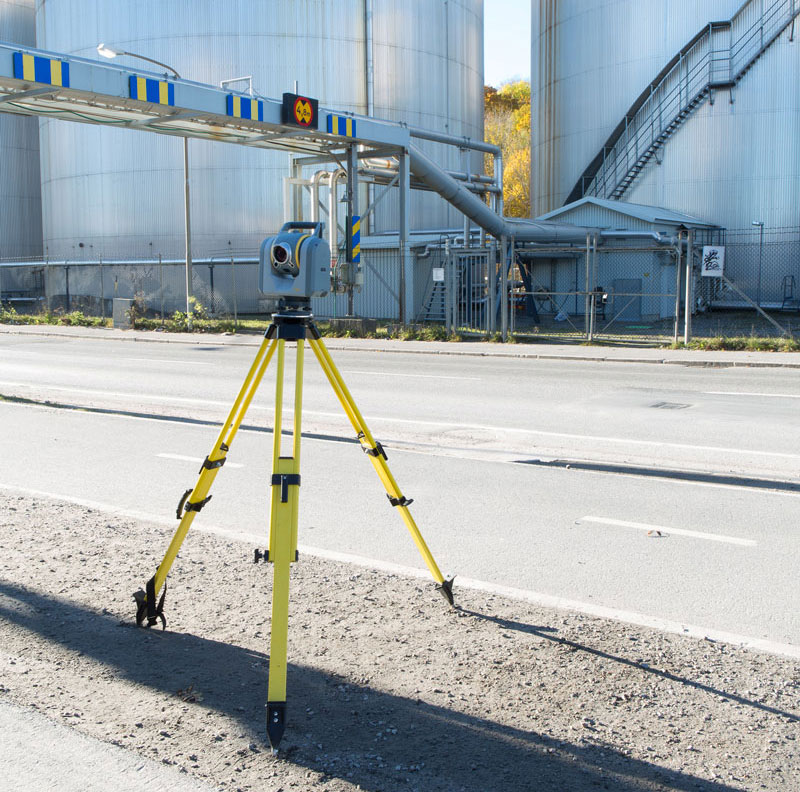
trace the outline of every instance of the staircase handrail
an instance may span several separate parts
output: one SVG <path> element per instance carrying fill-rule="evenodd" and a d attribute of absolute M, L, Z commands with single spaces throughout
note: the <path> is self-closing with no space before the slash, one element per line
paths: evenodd
<path fill-rule="evenodd" d="M 670 128 L 674 128 L 702 97 L 717 88 L 734 86 L 800 12 L 800 0 L 775 0 L 764 9 L 764 0 L 747 0 L 729 21 L 713 22 L 706 25 L 676 53 L 630 107 L 598 153 L 591 161 L 566 199 L 567 204 L 589 194 L 607 197 L 618 187 L 644 155 L 648 157 L 662 143 Z M 724 30 L 730 30 L 730 46 L 725 50 L 712 49 L 711 42 L 714 34 Z M 714 56 L 724 52 L 723 58 Z"/>

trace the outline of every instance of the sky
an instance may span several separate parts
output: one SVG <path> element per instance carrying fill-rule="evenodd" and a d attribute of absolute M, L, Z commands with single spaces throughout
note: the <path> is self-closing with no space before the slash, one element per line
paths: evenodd
<path fill-rule="evenodd" d="M 530 79 L 530 57 L 531 53 L 530 28 L 531 0 L 484 0 L 484 83 L 496 87 L 503 83 L 513 79 Z"/>

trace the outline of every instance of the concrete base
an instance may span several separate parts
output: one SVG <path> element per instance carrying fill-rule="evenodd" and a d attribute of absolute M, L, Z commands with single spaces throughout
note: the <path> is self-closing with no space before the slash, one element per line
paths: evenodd
<path fill-rule="evenodd" d="M 130 311 L 132 306 L 133 300 L 124 298 L 113 298 L 112 323 L 114 328 L 125 329 L 131 329 L 132 325 L 130 315 Z"/>

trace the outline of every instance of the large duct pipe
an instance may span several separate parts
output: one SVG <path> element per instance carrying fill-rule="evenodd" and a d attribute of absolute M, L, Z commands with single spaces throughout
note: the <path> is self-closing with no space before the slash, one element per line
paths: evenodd
<path fill-rule="evenodd" d="M 545 243 L 560 242 L 585 244 L 586 234 L 596 230 L 563 224 L 525 220 L 511 221 L 496 214 L 479 198 L 440 168 L 417 148 L 412 145 L 409 149 L 410 161 L 410 169 L 414 176 L 439 194 L 452 205 L 497 239 L 504 237 L 513 238 L 518 242 L 536 242 Z"/>

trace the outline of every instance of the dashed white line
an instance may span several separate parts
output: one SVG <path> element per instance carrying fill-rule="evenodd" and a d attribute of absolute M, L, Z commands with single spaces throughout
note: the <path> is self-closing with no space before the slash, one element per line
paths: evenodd
<path fill-rule="evenodd" d="M 758 545 L 755 540 L 677 528 L 594 516 L 584 516 L 577 522 L 582 523 L 590 523 L 615 527 L 631 528 L 664 535 L 677 535 L 706 540 L 743 546 L 752 547 Z"/>
<path fill-rule="evenodd" d="M 743 392 L 723 391 L 708 391 L 703 394 L 706 395 L 742 396 L 748 397 L 769 398 L 777 398 L 800 399 L 800 395 L 796 394 L 774 393 Z"/>

